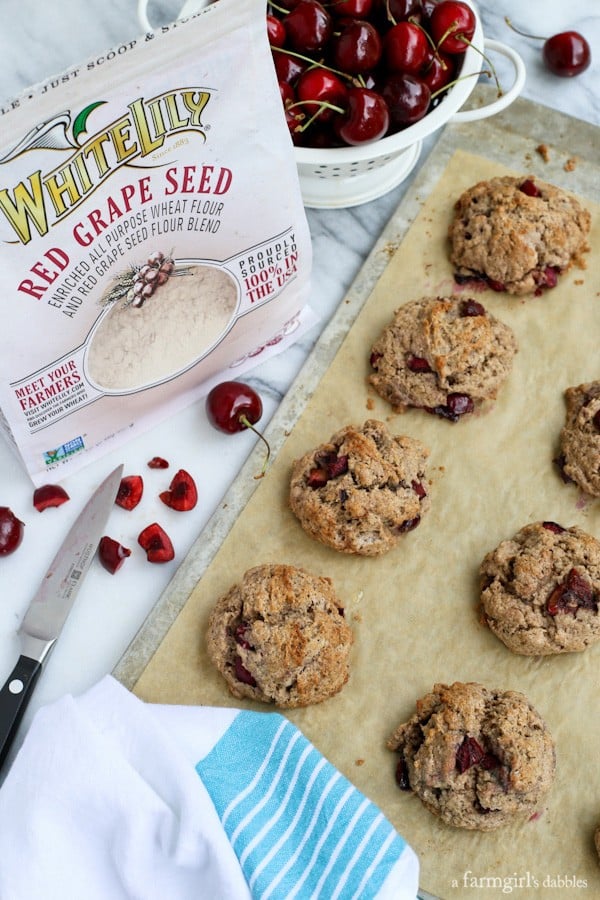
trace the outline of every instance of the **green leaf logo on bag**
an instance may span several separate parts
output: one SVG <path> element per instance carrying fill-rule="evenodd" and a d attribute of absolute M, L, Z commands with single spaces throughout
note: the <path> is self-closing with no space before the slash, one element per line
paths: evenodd
<path fill-rule="evenodd" d="M 95 131 L 92 127 L 95 115 L 104 104 L 102 100 L 90 103 L 75 115 L 67 111 L 36 125 L 0 159 L 1 165 L 34 150 L 70 151 L 68 158 L 45 174 L 39 168 L 11 189 L 5 187 L 0 190 L 0 210 L 23 245 L 32 240 L 32 227 L 41 236 L 47 234 L 52 225 L 68 216 L 92 192 L 118 169 L 158 151 L 172 135 L 193 131 L 206 141 L 206 128 L 201 118 L 210 98 L 209 91 L 196 87 L 170 91 L 148 100 L 138 98 L 128 105 L 124 114 Z M 120 201 L 128 212 L 131 207 L 135 191 L 142 202 L 147 200 L 148 179 L 140 178 L 136 186 L 130 185 L 123 189 Z"/>
<path fill-rule="evenodd" d="M 99 106 L 103 105 L 104 101 L 97 101 L 90 104 L 83 109 L 75 118 L 73 125 L 73 136 L 76 142 L 78 143 L 79 135 L 87 133 L 87 120 L 91 113 Z"/>

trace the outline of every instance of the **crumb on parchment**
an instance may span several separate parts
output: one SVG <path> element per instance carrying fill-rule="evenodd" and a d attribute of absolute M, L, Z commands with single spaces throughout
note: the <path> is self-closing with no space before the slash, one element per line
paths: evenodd
<path fill-rule="evenodd" d="M 550 154 L 549 149 L 547 145 L 542 143 L 536 147 L 536 151 L 542 158 L 545 163 L 549 162 L 550 158 Z"/>

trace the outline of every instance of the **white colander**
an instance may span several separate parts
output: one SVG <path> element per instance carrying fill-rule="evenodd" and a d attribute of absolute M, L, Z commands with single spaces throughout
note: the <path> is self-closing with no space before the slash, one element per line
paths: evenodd
<path fill-rule="evenodd" d="M 403 181 L 417 163 L 422 146 L 423 139 L 450 122 L 468 122 L 489 117 L 501 111 L 514 101 L 521 91 L 525 82 L 525 66 L 519 54 L 505 44 L 492 40 L 484 41 L 480 19 L 475 9 L 477 22 L 472 44 L 465 53 L 459 81 L 447 92 L 442 101 L 421 120 L 396 134 L 362 146 L 321 149 L 298 147 L 294 149 L 305 206 L 315 208 L 335 208 L 355 206 L 380 197 Z M 479 107 L 461 111 L 477 83 L 477 74 L 484 67 L 481 53 L 487 56 L 490 52 L 501 54 L 509 59 L 514 69 L 514 79 L 510 87 L 491 103 Z"/>
<path fill-rule="evenodd" d="M 465 52 L 459 80 L 447 93 L 439 104 L 417 123 L 393 135 L 362 146 L 320 149 L 301 147 L 294 148 L 303 200 L 307 208 L 342 208 L 355 206 L 380 197 L 402 182 L 416 165 L 421 151 L 423 139 L 450 122 L 468 122 L 489 117 L 503 110 L 517 98 L 524 86 L 526 74 L 524 64 L 519 54 L 507 45 L 494 40 L 485 40 L 477 8 L 473 0 L 466 0 L 476 13 L 476 27 L 471 44 Z M 514 69 L 514 81 L 497 99 L 486 105 L 466 110 L 462 109 L 476 86 L 479 72 L 485 67 L 484 58 L 491 52 L 500 54 L 510 61 Z M 208 4 L 209 0 L 186 0 L 180 13 L 181 17 L 192 14 Z M 152 29 L 147 17 L 148 0 L 138 0 L 138 16 L 143 29 Z"/>

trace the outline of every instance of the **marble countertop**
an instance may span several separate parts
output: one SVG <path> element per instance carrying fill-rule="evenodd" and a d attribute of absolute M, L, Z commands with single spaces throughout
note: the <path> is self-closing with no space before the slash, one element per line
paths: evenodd
<path fill-rule="evenodd" d="M 72 499 L 62 507 L 39 514 L 32 506 L 33 487 L 26 473 L 5 443 L 0 440 L 0 505 L 8 506 L 26 522 L 26 537 L 18 552 L 0 561 L 0 685 L 7 678 L 20 652 L 16 631 L 30 599 L 62 539 L 89 494 L 111 467 L 123 461 L 127 473 L 146 472 L 146 462 L 151 456 L 160 455 L 189 470 L 197 480 L 200 499 L 196 510 L 173 520 L 170 532 L 177 553 L 173 562 L 156 567 L 133 555 L 114 577 L 94 564 L 44 671 L 23 722 L 21 738 L 38 707 L 65 694 L 86 690 L 116 665 L 214 512 L 227 500 L 227 492 L 257 439 L 249 432 L 230 437 L 217 433 L 206 421 L 203 402 L 199 402 L 62 482 Z M 3 0 L 3 28 L 0 34 L 0 97 L 8 100 L 28 86 L 141 34 L 134 0 L 89 0 L 84 4 L 77 0 L 40 4 L 38 0 Z M 289 349 L 252 370 L 243 378 L 258 390 L 264 402 L 263 426 L 271 419 L 418 170 L 418 165 L 408 180 L 382 198 L 347 210 L 307 210 L 314 255 L 311 302 L 321 319 Z M 500 5 L 492 0 L 479 0 L 485 36 L 509 44 L 521 54 L 528 72 L 523 97 L 600 126 L 599 63 L 596 57 L 587 71 L 574 79 L 556 78 L 543 67 L 540 44 L 511 33 L 503 19 L 507 15 L 524 30 L 548 35 L 571 28 L 585 34 L 593 48 L 600 48 L 600 11 L 596 0 L 571 0 L 571 4 L 546 4 L 541 24 L 533 6 L 510 0 Z M 179 0 L 151 0 L 148 13 L 154 25 L 174 19 L 181 5 Z M 128 531 L 134 536 L 149 522 L 147 505 L 142 512 L 132 511 Z M 435 137 L 425 142 L 419 166 L 424 164 Z"/>

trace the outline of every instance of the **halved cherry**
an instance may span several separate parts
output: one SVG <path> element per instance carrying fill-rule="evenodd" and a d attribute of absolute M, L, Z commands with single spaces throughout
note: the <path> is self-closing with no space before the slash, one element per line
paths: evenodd
<path fill-rule="evenodd" d="M 103 536 L 99 542 L 98 551 L 98 556 L 101 563 L 106 570 L 113 574 L 119 569 L 127 558 L 131 555 L 131 550 L 109 536 Z"/>
<path fill-rule="evenodd" d="M 115 502 L 118 505 L 127 510 L 132 510 L 138 505 L 142 497 L 144 485 L 142 477 L 138 475 L 131 475 L 122 477 Z"/>
<path fill-rule="evenodd" d="M 154 456 L 149 460 L 147 464 L 149 468 L 154 469 L 164 469 L 169 468 L 169 462 L 165 459 L 158 456 Z"/>
<path fill-rule="evenodd" d="M 50 507 L 57 507 L 71 499 L 65 489 L 58 485 L 52 484 L 48 484 L 36 488 L 33 495 L 33 504 L 36 509 L 41 512 Z"/>
<path fill-rule="evenodd" d="M 178 511 L 188 511 L 194 508 L 197 504 L 198 496 L 196 485 L 194 479 L 187 471 L 181 469 L 176 472 L 167 491 L 164 491 L 159 494 L 161 501 L 171 508 Z"/>
<path fill-rule="evenodd" d="M 171 561 L 175 555 L 173 545 L 168 535 L 158 523 L 154 522 L 143 529 L 138 536 L 138 544 L 145 550 L 148 561 L 154 563 L 165 563 Z"/>

